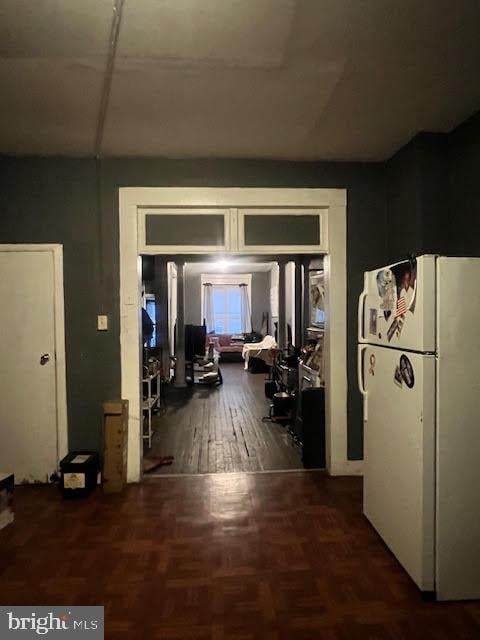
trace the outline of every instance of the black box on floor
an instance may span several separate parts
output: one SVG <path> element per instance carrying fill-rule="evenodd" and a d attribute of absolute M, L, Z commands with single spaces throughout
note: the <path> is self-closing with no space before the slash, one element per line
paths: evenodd
<path fill-rule="evenodd" d="M 250 355 L 248 362 L 248 368 L 249 372 L 253 374 L 268 373 L 269 371 L 269 367 L 263 359 L 251 356 Z"/>
<path fill-rule="evenodd" d="M 60 462 L 61 480 L 61 487 L 64 497 L 83 497 L 89 494 L 97 485 L 97 478 L 99 470 L 99 458 L 98 453 L 90 451 L 72 451 Z"/>

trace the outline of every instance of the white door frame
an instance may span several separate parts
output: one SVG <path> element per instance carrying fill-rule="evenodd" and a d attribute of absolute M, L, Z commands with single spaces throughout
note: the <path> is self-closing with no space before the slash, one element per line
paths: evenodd
<path fill-rule="evenodd" d="M 52 253 L 54 269 L 54 307 L 55 339 L 55 375 L 57 431 L 57 463 L 68 454 L 68 425 L 66 379 L 65 323 L 64 306 L 63 246 L 59 244 L 0 244 L 0 252 L 47 252 Z"/>
<path fill-rule="evenodd" d="M 325 256 L 326 297 L 327 317 L 325 333 L 326 423 L 326 457 L 327 469 L 331 475 L 349 475 L 361 473 L 362 461 L 349 461 L 347 455 L 347 326 L 346 213 L 346 189 L 213 188 L 139 187 L 119 188 L 120 318 L 121 384 L 122 398 L 129 401 L 128 454 L 128 482 L 135 482 L 141 480 L 142 431 L 140 398 L 141 394 L 141 333 L 140 310 L 141 266 L 138 247 L 138 214 L 146 207 L 238 207 L 289 207 L 320 208 L 327 213 L 328 252 Z M 275 248 L 265 247 L 264 252 L 275 252 Z M 241 253 L 252 253 L 246 249 Z"/>

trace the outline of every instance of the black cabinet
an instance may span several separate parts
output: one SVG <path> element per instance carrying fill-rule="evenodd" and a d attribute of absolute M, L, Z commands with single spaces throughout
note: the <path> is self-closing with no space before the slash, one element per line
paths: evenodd
<path fill-rule="evenodd" d="M 309 388 L 302 390 L 299 394 L 297 411 L 296 430 L 302 441 L 302 461 L 305 468 L 325 468 L 325 390 L 322 386 L 321 388 Z"/>

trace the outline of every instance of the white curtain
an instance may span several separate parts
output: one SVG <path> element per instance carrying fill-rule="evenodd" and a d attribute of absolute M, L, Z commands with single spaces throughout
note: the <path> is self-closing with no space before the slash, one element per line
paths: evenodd
<path fill-rule="evenodd" d="M 204 290 L 203 292 L 204 298 L 204 320 L 206 324 L 206 329 L 207 333 L 215 332 L 214 304 L 213 306 L 213 285 L 209 283 L 205 283 L 203 286 Z"/>
<path fill-rule="evenodd" d="M 252 330 L 251 315 L 249 298 L 248 291 L 248 284 L 240 284 L 240 300 L 241 322 L 241 329 L 242 333 L 250 333 Z"/>

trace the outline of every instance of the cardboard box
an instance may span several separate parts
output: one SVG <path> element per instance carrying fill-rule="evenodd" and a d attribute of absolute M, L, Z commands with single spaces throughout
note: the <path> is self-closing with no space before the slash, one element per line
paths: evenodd
<path fill-rule="evenodd" d="M 14 521 L 13 499 L 14 485 L 14 474 L 8 474 L 0 473 L 0 529 L 2 529 Z"/>
<path fill-rule="evenodd" d="M 127 454 L 128 432 L 128 400 L 104 403 L 103 407 L 104 417 L 104 455 L 103 486 L 105 492 L 121 492 L 125 487 L 127 480 Z"/>

